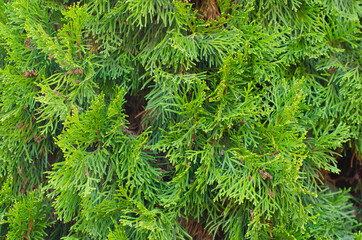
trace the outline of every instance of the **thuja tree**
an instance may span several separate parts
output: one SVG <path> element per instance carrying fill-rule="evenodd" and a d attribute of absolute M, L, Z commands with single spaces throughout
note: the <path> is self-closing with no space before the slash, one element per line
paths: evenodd
<path fill-rule="evenodd" d="M 354 0 L 190 0 L 96 0 L 92 1 L 44 0 L 9 0 L 0 2 L 0 233 L 4 239 L 340 239 L 358 238 L 358 225 L 348 191 L 328 187 L 323 178 L 325 172 L 339 173 L 335 156 L 343 155 L 345 149 L 352 149 L 357 160 L 362 152 L 362 130 L 361 25 L 362 3 Z"/>

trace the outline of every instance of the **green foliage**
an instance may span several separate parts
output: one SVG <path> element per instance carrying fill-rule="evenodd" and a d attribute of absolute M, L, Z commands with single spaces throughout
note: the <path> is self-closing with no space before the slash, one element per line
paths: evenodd
<path fill-rule="evenodd" d="M 6 218 L 3 222 L 9 224 L 9 230 L 7 234 L 7 239 L 17 239 L 21 238 L 30 239 L 43 239 L 46 235 L 45 229 L 51 225 L 49 219 L 50 205 L 48 200 L 44 198 L 44 194 L 42 194 L 37 191 L 34 191 L 29 193 L 23 197 L 19 200 L 14 202 L 13 205 L 5 216 Z"/>
<path fill-rule="evenodd" d="M 13 196 L 11 187 L 11 183 L 10 179 L 6 179 L 8 180 L 4 182 L 1 185 L 0 200 L 1 198 L 0 205 L 0 211 L 1 209 L 0 218 L 0 233 L 3 237 L 8 232 L 9 224 L 5 223 L 4 220 L 6 220 L 6 215 L 9 209 L 12 204 L 17 198 L 16 196 Z"/>
<path fill-rule="evenodd" d="M 335 192 L 329 191 L 326 189 L 321 192 L 317 199 L 313 199 L 315 206 L 312 211 L 318 216 L 313 224 L 311 221 L 307 226 L 308 232 L 317 239 L 355 239 L 353 235 L 350 230 L 353 226 L 355 221 L 352 214 L 350 214 L 354 212 L 353 205 L 350 203 L 346 204 L 350 198 L 346 191 L 342 191 L 340 190 Z"/>
<path fill-rule="evenodd" d="M 0 233 L 2 238 L 15 239 L 195 239 L 194 222 L 204 229 L 202 239 L 348 239 L 358 238 L 358 223 L 347 191 L 324 186 L 322 172 L 339 173 L 336 157 L 350 147 L 356 156 L 362 156 L 361 33 L 362 4 L 353 0 L 247 0 L 243 1 L 215 0 L 184 1 L 180 0 L 96 0 L 92 1 L 12 0 L 0 2 Z"/>
<path fill-rule="evenodd" d="M 129 190 L 121 188 L 116 196 L 114 207 L 110 210 L 119 212 L 121 216 L 119 220 L 119 225 L 116 225 L 115 230 L 109 234 L 108 239 L 172 239 L 183 238 L 183 236 L 188 235 L 177 222 L 177 214 L 169 211 L 166 212 L 158 208 L 147 209 L 145 205 L 140 201 L 134 199 L 129 195 L 133 195 L 135 190 L 131 188 Z M 102 212 L 105 210 L 100 209 L 96 209 Z M 109 207 L 107 207 L 107 212 L 109 212 Z"/>

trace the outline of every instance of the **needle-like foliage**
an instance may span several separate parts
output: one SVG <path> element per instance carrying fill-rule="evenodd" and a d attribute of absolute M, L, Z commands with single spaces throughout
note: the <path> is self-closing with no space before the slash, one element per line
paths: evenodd
<path fill-rule="evenodd" d="M 0 239 L 166 239 L 352 239 L 360 237 L 358 220 L 348 190 L 340 190 L 325 183 L 323 178 L 326 172 L 338 174 L 337 157 L 343 155 L 345 149 L 352 149 L 355 160 L 362 156 L 362 125 L 361 28 L 362 4 L 354 0 L 151 0 L 9 0 L 0 2 Z"/>

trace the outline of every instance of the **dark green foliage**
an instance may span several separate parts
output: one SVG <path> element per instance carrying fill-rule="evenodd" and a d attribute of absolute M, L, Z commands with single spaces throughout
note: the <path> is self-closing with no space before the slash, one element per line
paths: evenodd
<path fill-rule="evenodd" d="M 316 200 L 312 200 L 315 205 L 313 212 L 318 217 L 313 221 L 320 223 L 318 224 L 309 223 L 306 228 L 309 233 L 313 236 L 317 236 L 322 239 L 355 239 L 353 235 L 346 232 L 347 229 L 353 228 L 354 220 L 352 213 L 354 209 L 351 203 L 347 204 L 349 197 L 346 193 L 341 191 L 329 192 L 325 189 L 319 196 Z"/>
<path fill-rule="evenodd" d="M 356 159 L 362 155 L 361 32 L 362 4 L 354 0 L 290 0 L 286 1 L 256 0 L 235 1 L 223 0 L 126 0 L 63 1 L 43 0 L 13 0 L 0 2 L 0 235 L 5 239 L 193 239 L 276 239 L 352 239 L 361 237 L 349 191 L 335 189 L 323 183 L 324 172 L 339 173 L 336 157 L 343 155 L 346 149 L 353 149 Z M 201 226 L 204 231 L 198 231 L 195 226 Z"/>

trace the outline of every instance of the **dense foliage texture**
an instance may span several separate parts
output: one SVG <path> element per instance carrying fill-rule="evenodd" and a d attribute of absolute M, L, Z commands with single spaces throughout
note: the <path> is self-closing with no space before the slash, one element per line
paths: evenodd
<path fill-rule="evenodd" d="M 362 2 L 355 0 L 87 0 L 78 1 L 57 0 L 7 0 L 0 3 L 0 239 L 192 239 L 353 239 L 359 236 L 359 226 L 348 191 L 328 187 L 323 180 L 324 172 L 338 173 L 336 156 L 344 154 L 344 149 L 352 149 L 356 162 L 362 152 L 362 84 L 361 71 L 362 57 L 361 30 Z"/>

